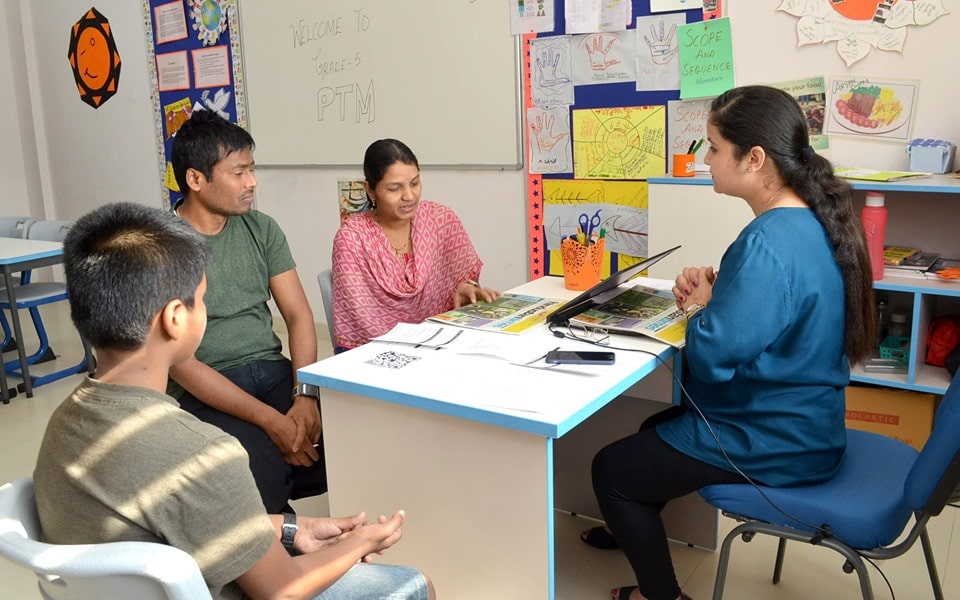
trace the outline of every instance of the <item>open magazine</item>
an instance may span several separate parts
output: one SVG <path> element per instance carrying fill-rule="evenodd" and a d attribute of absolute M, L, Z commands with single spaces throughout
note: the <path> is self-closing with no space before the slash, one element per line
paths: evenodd
<path fill-rule="evenodd" d="M 534 296 L 505 293 L 493 302 L 478 302 L 431 317 L 427 320 L 480 330 L 517 334 L 544 323 L 547 315 L 561 303 Z"/>
<path fill-rule="evenodd" d="M 634 285 L 597 307 L 576 315 L 569 320 L 571 325 L 613 332 L 648 336 L 681 349 L 685 343 L 686 319 L 682 310 L 677 307 L 675 298 L 671 292 L 641 285 Z"/>

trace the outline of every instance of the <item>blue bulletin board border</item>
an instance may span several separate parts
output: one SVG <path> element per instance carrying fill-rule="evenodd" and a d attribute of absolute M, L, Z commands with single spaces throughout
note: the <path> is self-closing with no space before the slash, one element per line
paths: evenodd
<path fill-rule="evenodd" d="M 569 106 L 570 114 L 569 130 L 573 132 L 573 109 L 587 109 L 659 105 L 666 108 L 668 101 L 680 99 L 680 90 L 636 90 L 636 81 L 574 86 L 574 103 Z M 552 180 L 574 180 L 574 173 L 541 174 L 529 172 L 531 162 L 527 161 L 528 239 L 530 278 L 551 274 L 551 252 L 547 247 L 546 232 L 544 224 L 544 206 L 543 183 Z M 564 2 L 558 0 L 555 4 L 554 32 L 527 35 L 524 40 L 522 65 L 525 101 L 527 107 L 531 106 L 530 95 L 531 59 L 530 40 L 565 35 L 565 23 Z M 650 13 L 650 0 L 632 0 L 632 17 L 628 29 L 636 30 L 636 18 L 666 14 L 685 14 L 687 24 L 703 21 L 703 8 L 667 13 Z M 603 270 L 612 272 L 633 263 L 634 259 L 611 252 Z M 529 157 L 529 145 L 532 141 L 528 128 L 525 138 Z M 667 140 L 664 134 L 664 157 L 667 153 Z M 529 127 L 524 110 L 525 129 Z M 601 181 L 625 181 L 605 179 Z"/>
<path fill-rule="evenodd" d="M 142 0 L 147 49 L 147 58 L 154 115 L 159 170 L 163 207 L 170 207 L 182 197 L 175 184 L 170 165 L 170 155 L 176 128 L 199 105 L 208 110 L 215 110 L 246 129 L 246 105 L 244 93 L 244 77 L 240 48 L 240 31 L 237 14 L 236 0 Z M 226 51 L 230 81 L 223 85 L 197 87 L 197 75 L 193 58 L 195 50 L 222 48 Z M 178 4 L 182 7 L 186 23 L 187 37 L 160 43 L 156 41 L 155 10 L 159 7 L 171 8 Z M 187 88 L 161 91 L 157 57 L 178 52 L 186 53 Z M 202 18 L 194 19 L 192 13 L 203 14 Z M 188 103 L 190 108 L 179 115 Z"/>

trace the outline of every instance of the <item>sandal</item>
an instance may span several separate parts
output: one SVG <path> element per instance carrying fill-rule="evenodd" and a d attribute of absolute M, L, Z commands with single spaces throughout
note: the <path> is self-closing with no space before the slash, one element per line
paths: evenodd
<path fill-rule="evenodd" d="M 595 548 L 607 550 L 610 549 L 618 549 L 619 545 L 615 538 L 603 526 L 598 526 L 592 528 L 581 534 L 581 539 L 587 544 Z"/>

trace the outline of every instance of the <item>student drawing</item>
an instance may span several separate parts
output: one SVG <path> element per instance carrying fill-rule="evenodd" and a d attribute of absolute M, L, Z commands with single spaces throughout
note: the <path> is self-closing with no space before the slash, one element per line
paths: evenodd
<path fill-rule="evenodd" d="M 562 173 L 572 171 L 572 154 L 569 124 L 569 109 L 565 107 L 556 107 L 547 109 L 536 107 L 527 110 L 527 121 L 530 132 L 530 173 Z"/>
<path fill-rule="evenodd" d="M 604 32 L 573 36 L 575 47 L 573 63 L 574 85 L 598 84 L 621 81 L 633 81 L 636 76 L 635 62 L 632 58 L 635 45 L 635 37 L 632 32 Z"/>
<path fill-rule="evenodd" d="M 679 51 L 679 43 L 676 29 L 687 21 L 682 13 L 637 18 L 637 40 L 635 57 L 636 67 L 636 87 L 637 91 L 648 90 L 680 89 Z"/>
<path fill-rule="evenodd" d="M 568 38 L 564 37 L 552 37 L 531 40 L 532 69 L 531 86 L 532 101 L 534 105 L 546 108 L 563 105 L 571 105 L 574 101 L 574 93 L 572 79 L 572 62 L 570 44 Z"/>

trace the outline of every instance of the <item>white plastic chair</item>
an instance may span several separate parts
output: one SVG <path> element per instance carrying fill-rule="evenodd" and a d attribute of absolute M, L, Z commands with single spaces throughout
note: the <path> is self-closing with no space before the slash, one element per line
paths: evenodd
<path fill-rule="evenodd" d="M 40 525 L 35 502 L 32 478 L 22 478 L 0 486 L 0 555 L 9 560 L 36 573 L 41 596 L 47 600 L 70 600 L 116 598 L 135 598 L 142 600 L 209 600 L 211 596 L 197 564 L 189 554 L 177 548 L 159 543 L 139 542 L 121 542 L 79 545 L 54 545 L 40 542 Z"/>
<path fill-rule="evenodd" d="M 333 315 L 333 293 L 332 270 L 328 269 L 318 273 L 318 279 L 324 311 L 326 319 L 332 348 L 336 348 Z"/>

